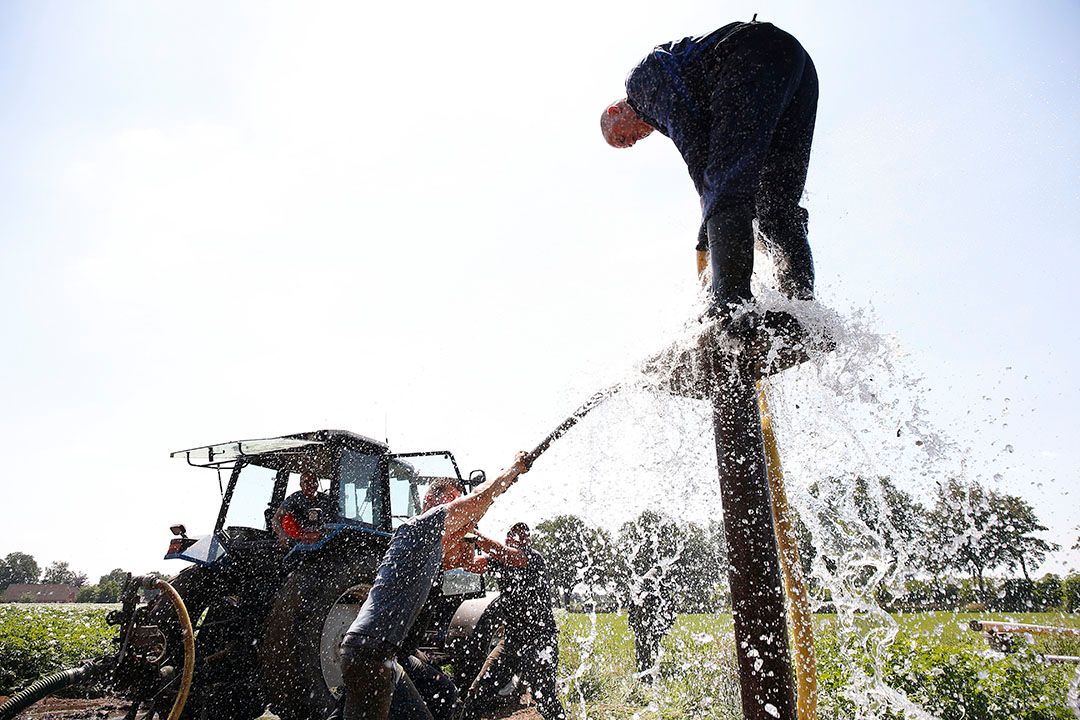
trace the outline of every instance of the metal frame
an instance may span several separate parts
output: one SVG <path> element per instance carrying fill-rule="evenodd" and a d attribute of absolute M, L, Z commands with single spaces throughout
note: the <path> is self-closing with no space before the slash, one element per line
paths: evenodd
<path fill-rule="evenodd" d="M 301 454 L 296 449 L 314 445 L 326 445 L 325 441 L 295 439 L 288 436 L 281 436 L 270 438 L 257 438 L 233 441 L 175 451 L 169 454 L 171 459 L 183 454 L 188 465 L 193 467 L 217 469 L 233 469 L 236 462 L 242 459 L 257 457 L 270 454 L 281 455 Z M 255 453 L 244 452 L 244 443 L 259 442 L 290 439 L 297 444 L 291 448 L 284 448 L 280 450 L 272 450 Z M 214 461 L 214 454 L 223 454 L 224 452 L 215 453 L 215 448 L 221 448 L 236 445 L 236 456 L 226 460 Z M 206 463 L 194 462 L 191 457 L 191 453 L 206 450 L 208 459 Z"/>
<path fill-rule="evenodd" d="M 392 453 L 388 453 L 388 457 L 393 458 L 413 456 L 414 457 L 425 456 L 448 455 L 456 473 L 458 481 L 463 481 L 460 469 L 452 452 L 448 450 L 437 450 L 435 451 L 412 452 Z"/>
<path fill-rule="evenodd" d="M 1080 628 L 1074 628 L 1049 626 L 1021 623 L 980 620 L 976 619 L 969 622 L 969 630 L 983 633 L 991 649 L 1000 652 L 1009 653 L 1013 651 L 1012 636 L 1023 634 L 1051 636 L 1080 637 Z M 1080 657 L 1074 656 L 1048 655 L 1040 654 L 1040 659 L 1049 664 L 1080 664 Z"/>

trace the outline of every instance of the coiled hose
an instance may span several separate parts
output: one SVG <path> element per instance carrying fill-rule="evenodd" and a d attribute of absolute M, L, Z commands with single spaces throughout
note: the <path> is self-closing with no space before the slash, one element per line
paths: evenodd
<path fill-rule="evenodd" d="M 0 705 L 0 720 L 12 720 L 23 710 L 45 697 L 57 691 L 76 683 L 89 673 L 93 666 L 85 665 L 80 667 L 68 669 L 43 677 L 17 693 Z"/>
<path fill-rule="evenodd" d="M 193 628 L 188 611 L 180 595 L 171 584 L 161 578 L 139 578 L 143 587 L 156 588 L 168 596 L 176 611 L 183 635 L 184 659 L 184 664 L 180 688 L 175 699 L 167 720 L 178 720 L 184 708 L 191 687 L 194 668 L 195 652 Z M 1 717 L 0 720 L 8 720 Z"/>
<path fill-rule="evenodd" d="M 186 607 L 179 593 L 166 580 L 150 577 L 134 579 L 144 588 L 156 588 L 165 594 L 172 603 L 176 611 L 183 635 L 184 664 L 180 687 L 167 720 L 178 720 L 184 708 L 191 686 L 193 677 L 195 653 L 193 627 Z M 61 671 L 40 679 L 11 697 L 0 706 L 0 720 L 13 720 L 22 711 L 47 696 L 82 680 L 86 676 L 99 669 L 97 665 L 89 663 L 80 667 Z"/>

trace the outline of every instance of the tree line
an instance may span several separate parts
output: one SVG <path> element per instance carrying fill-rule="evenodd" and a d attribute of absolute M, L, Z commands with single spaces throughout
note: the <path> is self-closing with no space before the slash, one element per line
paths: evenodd
<path fill-rule="evenodd" d="M 818 578 L 847 570 L 852 557 L 863 558 L 864 565 L 852 571 L 859 583 L 873 585 L 878 600 L 886 609 L 947 610 L 970 608 L 1012 611 L 1080 608 L 1080 574 L 1030 576 L 1056 546 L 1037 535 L 1045 530 L 1030 503 L 1018 496 L 987 489 L 978 482 L 952 479 L 940 484 L 925 504 L 887 478 L 828 478 L 812 485 L 813 517 L 794 517 L 803 571 L 820 603 L 831 599 Z M 562 515 L 540 522 L 535 529 L 535 545 L 545 555 L 557 605 L 576 608 L 589 605 L 602 609 L 625 608 L 634 593 L 663 592 L 680 612 L 713 612 L 728 607 L 728 554 L 721 522 L 701 526 L 646 511 L 611 534 L 573 515 Z M 60 560 L 42 570 L 31 554 L 15 551 L 0 560 L 0 593 L 11 584 L 62 584 L 78 587 L 77 602 L 117 602 L 127 573 L 117 567 L 89 586 L 87 576 Z"/>
<path fill-rule="evenodd" d="M 1030 503 L 1017 496 L 988 489 L 976 481 L 950 480 L 940 485 L 925 504 L 887 478 L 861 478 L 828 479 L 811 486 L 815 517 L 795 517 L 801 564 L 820 610 L 829 610 L 830 594 L 819 578 L 845 572 L 871 591 L 882 606 L 894 610 L 962 610 L 1043 611 L 1053 609 L 1080 610 L 1080 572 L 1063 577 L 1050 573 L 1034 580 L 1032 573 L 1058 546 L 1037 535 L 1045 530 Z M 545 555 L 556 603 L 561 607 L 611 609 L 626 607 L 630 596 L 646 585 L 658 586 L 672 599 L 678 612 L 714 612 L 729 607 L 727 549 L 721 523 L 714 522 L 705 527 L 646 511 L 612 534 L 573 515 L 559 515 L 536 525 L 535 546 Z"/>
<path fill-rule="evenodd" d="M 28 553 L 15 551 L 0 560 L 0 594 L 11 585 L 26 584 L 66 585 L 78 588 L 75 602 L 86 603 L 114 603 L 119 601 L 122 588 L 128 572 L 119 568 L 114 569 L 99 578 L 98 582 L 90 585 L 86 574 L 72 569 L 67 561 L 55 561 L 42 571 L 36 559 Z M 149 574 L 164 577 L 159 572 Z"/>

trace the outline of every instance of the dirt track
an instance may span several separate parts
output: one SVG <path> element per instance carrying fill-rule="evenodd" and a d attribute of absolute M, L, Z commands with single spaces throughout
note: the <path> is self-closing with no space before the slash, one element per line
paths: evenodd
<path fill-rule="evenodd" d="M 87 700 L 80 699 L 46 698 L 18 716 L 18 720 L 121 720 L 127 709 L 127 704 L 114 698 L 106 698 Z M 541 720 L 540 715 L 532 708 L 522 708 L 512 711 L 508 711 L 491 716 L 491 720 Z M 276 716 L 267 714 L 260 720 L 274 720 Z M 0 704 L 8 698 L 0 695 Z"/>
<path fill-rule="evenodd" d="M 122 718 L 127 708 L 126 704 L 114 698 L 84 699 L 47 698 L 33 706 L 18 716 L 18 720 L 110 720 Z M 0 702 L 5 701 L 6 697 L 0 696 Z"/>

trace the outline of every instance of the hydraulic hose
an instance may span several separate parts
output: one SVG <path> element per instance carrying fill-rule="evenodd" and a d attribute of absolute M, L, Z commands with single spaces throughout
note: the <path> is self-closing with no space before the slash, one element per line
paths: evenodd
<path fill-rule="evenodd" d="M 191 619 L 182 598 L 172 585 L 163 579 L 148 577 L 138 579 L 144 588 L 156 588 L 166 595 L 174 606 L 181 627 L 183 639 L 184 661 L 181 683 L 172 707 L 166 720 L 178 720 L 185 706 L 191 687 L 194 669 L 195 654 L 194 635 Z"/>
<path fill-rule="evenodd" d="M 80 667 L 68 669 L 41 678 L 9 698 L 0 707 L 0 720 L 12 720 L 23 710 L 47 696 L 57 691 L 76 683 L 89 673 L 93 666 L 85 665 Z"/>
<path fill-rule="evenodd" d="M 796 712 L 799 720 L 817 720 L 817 696 L 816 659 L 813 638 L 812 613 L 809 601 L 807 585 L 802 573 L 797 538 L 791 516 L 791 510 L 786 494 L 781 460 L 766 396 L 766 383 L 762 380 L 757 388 L 770 492 L 771 506 L 785 589 L 790 609 L 797 688 Z"/>

